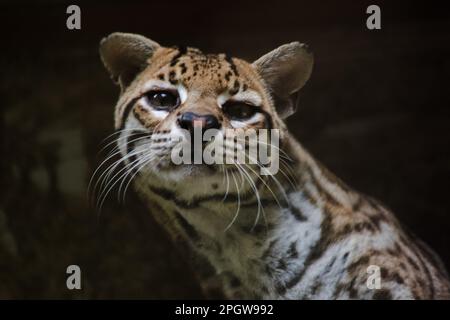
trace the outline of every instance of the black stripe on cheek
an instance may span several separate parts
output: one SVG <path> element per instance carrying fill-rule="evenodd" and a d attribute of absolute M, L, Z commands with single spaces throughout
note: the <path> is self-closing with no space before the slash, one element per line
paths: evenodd
<path fill-rule="evenodd" d="M 133 130 L 126 138 L 126 153 L 129 154 L 134 150 L 136 144 L 140 141 L 145 140 L 142 138 L 146 137 L 151 138 L 151 134 L 147 133 L 141 132 L 138 130 Z M 132 164 L 137 159 L 137 155 L 131 155 L 129 158 L 130 162 L 128 163 Z M 133 167 L 132 171 L 134 174 L 137 170 L 137 168 L 134 168 L 134 164 Z M 132 141 L 130 143 L 130 140 L 134 140 Z"/>
<path fill-rule="evenodd" d="M 141 97 L 142 96 L 138 96 L 138 97 L 132 99 L 125 107 L 122 115 L 121 124 L 119 130 L 123 130 L 125 126 L 125 124 L 129 114 L 133 108 L 135 104 Z"/>
<path fill-rule="evenodd" d="M 134 145 L 131 143 L 130 142 L 132 134 L 130 135 L 128 135 L 126 139 L 126 153 L 129 154 L 130 154 L 133 149 Z M 134 160 L 130 158 L 132 162 Z M 131 156 L 134 157 L 135 159 L 135 156 Z"/>
<path fill-rule="evenodd" d="M 127 136 L 126 141 L 126 150 L 127 154 L 131 153 L 135 147 L 136 144 L 144 140 L 144 138 L 151 138 L 152 134 L 150 133 L 142 132 L 139 130 L 134 130 Z M 130 140 L 133 140 L 131 143 Z"/>
<path fill-rule="evenodd" d="M 133 151 L 134 145 L 134 143 L 130 143 L 131 138 L 133 135 L 131 134 L 127 136 L 126 141 L 126 150 L 127 154 L 129 154 Z M 136 155 L 133 155 L 129 157 L 130 164 L 133 164 L 137 157 Z M 135 169 L 132 169 L 132 172 L 135 173 Z M 132 131 L 132 133 L 134 132 L 136 131 Z M 125 165 L 127 165 L 126 163 Z"/>

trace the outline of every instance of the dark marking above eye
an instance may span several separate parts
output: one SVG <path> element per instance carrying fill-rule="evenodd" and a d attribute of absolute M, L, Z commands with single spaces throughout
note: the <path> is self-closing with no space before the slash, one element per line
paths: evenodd
<path fill-rule="evenodd" d="M 227 54 L 225 58 L 226 60 L 229 64 L 231 69 L 235 75 L 235 76 L 239 76 L 239 72 L 238 74 L 237 68 L 234 62 L 230 56 L 228 55 Z"/>
<path fill-rule="evenodd" d="M 182 63 L 179 65 L 181 69 L 181 74 L 182 74 L 186 73 L 187 69 L 186 65 L 184 64 L 186 63 Z"/>
<path fill-rule="evenodd" d="M 187 47 L 183 46 L 179 46 L 174 48 L 176 50 L 178 50 L 178 52 L 172 59 L 170 65 L 173 66 L 177 63 L 179 58 L 185 54 L 186 54 L 187 50 Z"/>
<path fill-rule="evenodd" d="M 232 88 L 229 91 L 230 95 L 236 95 L 239 90 L 240 84 L 238 80 L 235 80 L 235 81 Z"/>
<path fill-rule="evenodd" d="M 175 71 L 171 70 L 173 71 L 170 71 L 169 76 L 169 82 L 172 84 L 176 84 L 177 82 L 176 78 L 176 74 Z"/>
<path fill-rule="evenodd" d="M 228 81 L 229 81 L 232 75 L 232 73 L 233 72 L 229 71 L 225 74 L 225 80 Z"/>
<path fill-rule="evenodd" d="M 237 90 L 234 88 L 233 88 L 229 90 L 229 94 L 232 96 L 236 95 L 238 91 L 239 90 Z"/>

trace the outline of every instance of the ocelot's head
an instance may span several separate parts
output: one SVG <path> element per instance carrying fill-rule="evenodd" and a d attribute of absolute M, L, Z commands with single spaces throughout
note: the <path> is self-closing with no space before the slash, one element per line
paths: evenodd
<path fill-rule="evenodd" d="M 306 45 L 295 42 L 283 45 L 261 57 L 252 63 L 223 54 L 206 54 L 197 49 L 189 47 L 165 47 L 140 35 L 121 33 L 113 33 L 101 41 L 100 52 L 103 62 L 113 79 L 120 87 L 120 97 L 115 110 L 115 127 L 117 131 L 117 143 L 122 159 L 127 166 L 127 170 L 150 174 L 155 179 L 177 182 L 182 180 L 211 179 L 221 183 L 226 169 L 247 170 L 251 168 L 235 164 L 173 163 L 174 147 L 180 148 L 178 155 L 183 156 L 183 151 L 194 151 L 193 135 L 195 131 L 203 133 L 209 130 L 215 134 L 195 147 L 203 150 L 208 146 L 227 141 L 234 131 L 229 129 L 238 129 L 242 132 L 251 129 L 279 129 L 282 144 L 285 127 L 282 120 L 295 111 L 297 93 L 309 78 L 314 60 Z M 235 138 L 236 150 L 245 150 L 245 140 Z"/>

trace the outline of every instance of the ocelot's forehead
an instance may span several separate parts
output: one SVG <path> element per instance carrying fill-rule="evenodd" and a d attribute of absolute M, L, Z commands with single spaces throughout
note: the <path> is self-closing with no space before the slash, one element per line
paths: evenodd
<path fill-rule="evenodd" d="M 146 76 L 169 82 L 174 85 L 181 83 L 188 89 L 195 89 L 218 94 L 226 91 L 232 95 L 236 94 L 239 91 L 246 91 L 250 86 L 257 90 L 258 85 L 256 75 L 252 69 L 250 64 L 242 60 L 231 57 L 225 54 L 205 54 L 198 49 L 189 47 L 188 48 L 178 47 L 176 48 L 161 48 L 156 51 L 152 58 L 151 67 L 145 72 Z"/>

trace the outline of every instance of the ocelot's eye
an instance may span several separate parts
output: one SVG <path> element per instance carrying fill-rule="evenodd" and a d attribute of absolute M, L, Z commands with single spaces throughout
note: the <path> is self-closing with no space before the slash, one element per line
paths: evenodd
<path fill-rule="evenodd" d="M 146 101 L 150 106 L 158 110 L 169 110 L 174 108 L 178 106 L 180 102 L 179 97 L 177 93 L 173 91 L 164 90 L 155 90 L 151 91 L 145 94 Z"/>
<path fill-rule="evenodd" d="M 232 120 L 245 120 L 250 118 L 255 114 L 257 113 L 258 109 L 259 108 L 244 102 L 234 101 L 227 101 L 222 107 L 223 110 L 226 115 Z"/>

